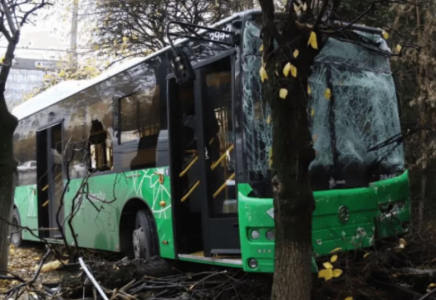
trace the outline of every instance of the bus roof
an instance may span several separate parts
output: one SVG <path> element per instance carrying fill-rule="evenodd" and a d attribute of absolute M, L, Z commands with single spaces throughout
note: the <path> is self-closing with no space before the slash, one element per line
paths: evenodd
<path fill-rule="evenodd" d="M 148 56 L 135 58 L 124 62 L 106 71 L 94 78 L 88 80 L 68 81 L 62 82 L 37 95 L 16 107 L 12 110 L 12 114 L 20 120 L 21 120 L 42 110 L 50 106 L 62 101 L 91 87 L 138 65 L 170 49 L 170 45 Z M 216 27 L 224 24 L 250 13 L 258 13 L 258 10 L 250 10 L 235 14 L 213 25 L 212 27 Z M 176 44 L 180 44 L 186 41 L 188 39 L 184 39 L 177 42 Z M 203 29 L 200 33 L 204 32 Z"/>
<path fill-rule="evenodd" d="M 138 57 L 124 62 L 116 66 L 89 80 L 73 80 L 65 81 L 51 87 L 16 107 L 12 110 L 12 114 L 20 120 L 21 120 L 37 112 L 83 91 L 101 82 L 135 66 L 141 63 L 147 59 L 147 57 Z"/>

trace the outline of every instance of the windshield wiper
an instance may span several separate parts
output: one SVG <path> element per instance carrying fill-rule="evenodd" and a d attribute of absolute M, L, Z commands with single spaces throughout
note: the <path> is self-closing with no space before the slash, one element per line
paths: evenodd
<path fill-rule="evenodd" d="M 385 159 L 401 144 L 403 143 L 405 138 L 423 130 L 432 130 L 429 128 L 420 127 L 409 131 L 405 134 L 401 133 L 395 135 L 383 141 L 376 145 L 369 148 L 368 147 L 367 153 L 372 152 L 393 144 L 397 144 L 396 145 L 384 153 L 376 157 L 376 159 L 372 162 L 370 166 L 370 170 L 373 170 Z"/>
<path fill-rule="evenodd" d="M 401 133 L 395 135 L 383 141 L 378 144 L 367 149 L 367 152 L 372 152 L 380 149 L 395 143 L 397 144 L 393 149 L 403 142 L 405 138 L 410 136 L 417 132 L 424 130 L 431 130 L 430 128 L 420 127 L 409 131 L 405 134 Z"/>

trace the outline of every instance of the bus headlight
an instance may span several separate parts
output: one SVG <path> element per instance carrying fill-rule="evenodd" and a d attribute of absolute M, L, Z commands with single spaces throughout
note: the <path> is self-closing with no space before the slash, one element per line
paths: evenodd
<path fill-rule="evenodd" d="M 269 240 L 274 240 L 275 236 L 274 230 L 268 230 L 266 233 L 266 238 Z"/>
<path fill-rule="evenodd" d="M 251 238 L 255 240 L 259 238 L 260 236 L 260 234 L 258 230 L 252 230 L 251 233 Z"/>

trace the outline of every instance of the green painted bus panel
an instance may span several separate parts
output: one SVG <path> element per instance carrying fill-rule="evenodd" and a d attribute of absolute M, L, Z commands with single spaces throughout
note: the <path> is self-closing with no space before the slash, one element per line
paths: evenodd
<path fill-rule="evenodd" d="M 175 259 L 172 219 L 170 184 L 170 179 L 168 175 L 168 168 L 157 168 L 116 174 L 98 175 L 91 176 L 88 181 L 89 190 L 87 190 L 88 198 L 83 193 L 77 197 L 75 203 L 75 216 L 72 223 L 76 234 L 79 247 L 91 248 L 110 251 L 120 251 L 119 230 L 122 210 L 128 200 L 135 198 L 144 200 L 152 212 L 156 222 L 161 257 Z M 33 192 L 36 186 L 22 186 L 15 189 L 15 203 L 19 209 L 22 224 L 31 228 L 38 228 L 37 209 L 37 197 Z M 82 179 L 71 180 L 65 196 L 65 216 L 70 216 L 72 209 L 72 201 L 82 184 Z M 75 245 L 68 225 L 64 224 L 67 241 L 70 245 Z M 38 240 L 25 230 L 23 239 L 30 240 Z"/>
<path fill-rule="evenodd" d="M 403 232 L 403 223 L 410 221 L 410 207 L 408 171 L 400 176 L 390 179 L 380 181 L 372 184 L 367 188 L 321 191 L 314 192 L 316 207 L 313 217 L 313 245 L 315 257 L 329 254 L 333 249 L 340 248 L 344 251 L 371 246 L 376 238 L 388 237 Z M 252 188 L 247 184 L 238 184 L 239 203 L 238 207 L 242 257 L 243 261 L 243 270 L 251 272 L 274 272 L 274 241 L 266 239 L 266 232 L 274 229 L 273 208 L 273 199 L 267 199 L 253 198 L 248 196 Z M 348 221 L 341 221 L 338 214 L 340 207 L 346 207 L 349 213 Z M 258 259 L 258 267 L 253 269 L 248 266 L 248 261 L 252 258 Z M 253 230 L 259 231 L 260 237 L 254 241 L 250 236 Z"/>
<path fill-rule="evenodd" d="M 120 251 L 119 228 L 123 208 L 129 199 L 144 199 L 153 214 L 156 223 L 161 257 L 166 258 L 175 258 L 172 218 L 170 184 L 170 179 L 168 175 L 168 168 L 158 168 L 127 172 L 118 174 L 112 174 L 90 177 L 88 183 L 89 188 L 88 197 L 81 195 L 76 201 L 77 213 L 73 220 L 74 229 L 78 235 L 78 242 L 80 247 L 85 247 L 111 251 Z M 65 216 L 69 215 L 72 210 L 72 201 L 83 180 L 73 180 L 70 184 L 70 188 L 65 197 Z M 68 243 L 72 244 L 73 240 L 70 229 L 66 228 Z"/>
<path fill-rule="evenodd" d="M 21 225 L 28 228 L 33 229 L 38 229 L 38 209 L 36 192 L 36 185 L 29 185 L 27 186 L 20 186 L 15 189 L 14 202 L 17 208 L 20 217 Z M 27 240 L 38 241 L 39 239 L 34 236 L 27 230 L 23 230 L 23 238 Z M 36 230 L 33 234 L 39 234 Z"/>
<path fill-rule="evenodd" d="M 398 177 L 374 183 L 368 188 L 323 191 L 314 193 L 316 204 L 313 222 L 313 236 L 314 256 L 328 255 L 331 250 L 339 247 L 345 250 L 371 246 L 375 238 L 388 237 L 403 231 L 402 224 L 410 220 L 410 209 L 408 173 L 406 172 Z M 118 231 L 120 225 L 121 211 L 128 200 L 133 198 L 144 199 L 154 215 L 158 231 L 161 257 L 175 259 L 170 190 L 170 181 L 167 168 L 162 168 L 111 174 L 90 177 L 88 183 L 88 198 L 81 194 L 76 200 L 77 211 L 73 223 L 80 247 L 85 247 L 111 251 L 120 251 Z M 274 272 L 274 242 L 266 239 L 266 233 L 274 228 L 274 221 L 272 211 L 272 199 L 264 199 L 248 197 L 251 189 L 248 184 L 238 184 L 241 247 L 243 267 L 244 271 L 265 272 Z M 15 201 L 21 217 L 22 225 L 37 229 L 37 201 L 34 192 L 35 186 L 22 186 L 16 188 Z M 83 180 L 72 180 L 65 196 L 65 216 L 71 213 L 72 200 Z M 349 209 L 349 220 L 342 224 L 337 213 L 342 205 Z M 183 258 L 182 260 L 234 267 L 235 265 L 216 262 L 209 262 L 193 259 Z M 249 268 L 248 261 L 251 257 L 257 259 L 258 267 L 254 269 Z M 72 234 L 66 225 L 67 243 L 73 244 Z M 260 232 L 260 237 L 256 240 L 251 239 L 251 233 L 254 229 Z M 25 230 L 23 237 L 27 240 L 38 240 Z M 312 269 L 316 271 L 316 264 L 312 264 Z"/>

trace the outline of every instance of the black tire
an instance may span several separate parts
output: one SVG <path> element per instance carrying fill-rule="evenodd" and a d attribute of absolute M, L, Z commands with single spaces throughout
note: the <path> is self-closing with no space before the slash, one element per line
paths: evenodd
<path fill-rule="evenodd" d="M 21 223 L 18 211 L 14 208 L 12 218 L 12 222 L 10 238 L 10 242 L 17 248 L 22 246 L 23 244 L 22 230 L 20 228 Z"/>
<path fill-rule="evenodd" d="M 152 229 L 152 224 L 145 210 L 139 210 L 136 215 L 135 224 L 135 228 L 132 234 L 133 250 L 134 258 L 139 258 L 148 259 L 156 254 L 155 247 L 153 240 L 154 236 L 154 232 Z"/>

